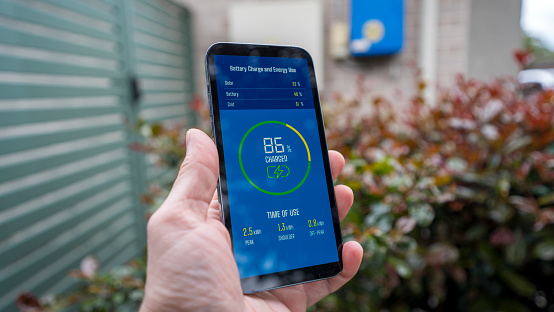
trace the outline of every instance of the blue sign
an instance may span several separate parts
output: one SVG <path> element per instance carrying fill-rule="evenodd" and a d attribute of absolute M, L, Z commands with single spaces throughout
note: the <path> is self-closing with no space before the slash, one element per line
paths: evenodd
<path fill-rule="evenodd" d="M 400 51 L 403 47 L 404 5 L 403 0 L 351 0 L 351 18 L 352 28 L 349 49 L 352 56 L 359 57 L 394 54 Z"/>

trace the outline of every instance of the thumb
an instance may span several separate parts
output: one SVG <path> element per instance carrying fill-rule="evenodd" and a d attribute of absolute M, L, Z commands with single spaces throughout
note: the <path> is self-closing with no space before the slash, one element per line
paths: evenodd
<path fill-rule="evenodd" d="M 186 135 L 186 156 L 180 168 L 178 175 L 167 199 L 171 203 L 177 203 L 169 205 L 164 205 L 160 208 L 165 208 L 164 206 L 181 210 L 186 210 L 188 214 L 193 214 L 201 218 L 205 218 L 207 213 L 208 206 L 212 199 L 217 183 L 219 170 L 218 169 L 218 155 L 217 150 L 212 140 L 203 132 L 197 129 L 190 129 Z"/>

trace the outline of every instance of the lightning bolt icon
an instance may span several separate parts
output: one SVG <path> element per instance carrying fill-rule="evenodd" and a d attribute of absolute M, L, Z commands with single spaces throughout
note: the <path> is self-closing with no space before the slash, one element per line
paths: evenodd
<path fill-rule="evenodd" d="M 280 169 L 281 166 L 279 165 L 274 172 L 274 173 L 276 176 L 276 178 L 278 178 L 282 175 L 284 171 Z"/>
<path fill-rule="evenodd" d="M 279 178 L 285 178 L 289 176 L 290 172 L 290 170 L 288 166 L 284 165 L 281 165 L 277 166 L 268 166 L 267 169 L 267 177 L 271 179 L 274 178 L 278 179 Z"/>

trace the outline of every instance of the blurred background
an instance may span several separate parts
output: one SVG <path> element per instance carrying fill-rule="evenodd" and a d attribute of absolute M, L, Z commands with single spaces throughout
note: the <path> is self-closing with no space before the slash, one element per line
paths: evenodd
<path fill-rule="evenodd" d="M 344 238 L 359 240 L 366 250 L 360 274 L 346 286 L 311 309 L 317 311 L 554 311 L 554 3 L 550 0 L 353 0 L 241 1 L 219 0 L 0 0 L 0 311 L 59 311 L 70 307 L 82 311 L 136 311 L 142 300 L 145 270 L 145 226 L 149 215 L 161 203 L 184 155 L 184 132 L 191 126 L 209 131 L 204 63 L 205 50 L 214 42 L 227 41 L 296 45 L 306 48 L 313 56 L 325 115 L 329 147 L 343 152 L 348 163 L 337 183 L 345 183 L 355 191 L 356 201 L 348 218 L 342 223 Z"/>

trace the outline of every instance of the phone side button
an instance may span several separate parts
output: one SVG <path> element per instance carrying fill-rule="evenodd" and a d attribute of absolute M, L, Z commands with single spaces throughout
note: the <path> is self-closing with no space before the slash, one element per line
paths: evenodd
<path fill-rule="evenodd" d="M 212 107 L 212 105 L 211 88 L 209 84 L 207 84 L 207 92 L 209 108 L 210 116 L 214 115 L 213 114 Z"/>
<path fill-rule="evenodd" d="M 213 119 L 210 120 L 211 124 L 211 135 L 213 140 L 215 140 L 215 133 L 214 128 Z"/>
<path fill-rule="evenodd" d="M 219 212 L 220 218 L 222 223 L 225 223 L 224 213 L 222 208 L 221 199 L 221 194 L 219 185 L 218 183 L 217 190 L 218 197 L 217 195 L 219 206 Z"/>

